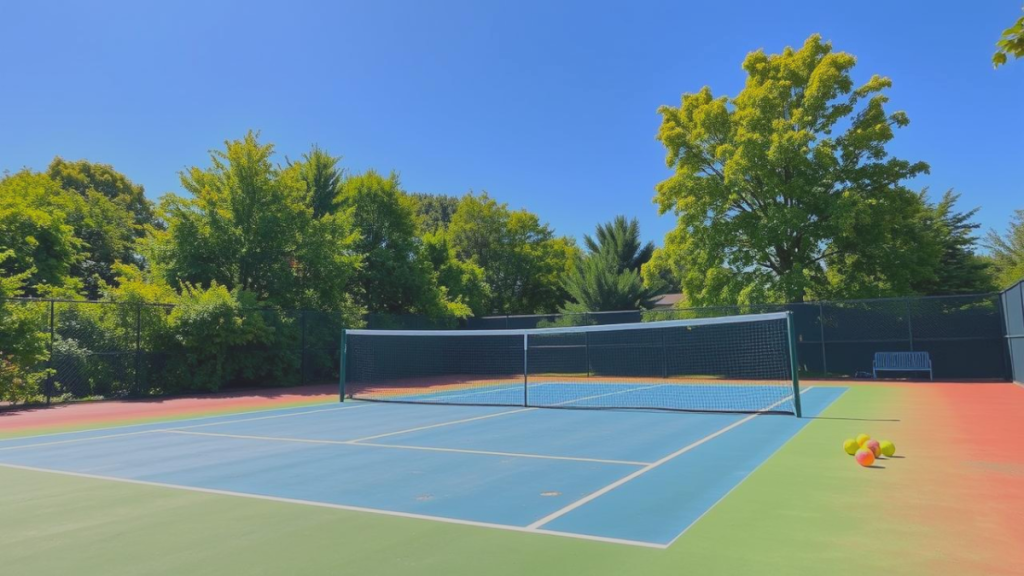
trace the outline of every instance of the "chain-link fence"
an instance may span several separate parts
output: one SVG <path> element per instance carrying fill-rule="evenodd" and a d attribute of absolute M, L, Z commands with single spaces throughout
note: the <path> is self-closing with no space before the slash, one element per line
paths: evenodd
<path fill-rule="evenodd" d="M 38 376 L 35 391 L 4 391 L 8 400 L 30 401 L 45 398 L 46 402 L 90 398 L 130 398 L 238 388 L 274 387 L 338 381 L 340 334 L 345 323 L 341 313 L 302 310 L 246 309 L 222 323 L 208 318 L 175 318 L 176 307 L 172 305 L 88 301 L 12 299 L 2 303 L 17 316 L 31 318 L 31 327 L 19 340 L 38 340 L 42 351 L 30 365 L 18 367 L 25 373 Z"/>
<path fill-rule="evenodd" d="M 1005 317 L 1006 337 L 1011 365 L 1012 379 L 1016 382 L 1024 384 L 1024 281 L 1021 281 L 1003 292 L 1000 296 Z"/>
<path fill-rule="evenodd" d="M 87 301 L 12 299 L 3 303 L 25 335 L 0 338 L 0 376 L 26 389 L 4 391 L 8 399 L 57 401 L 95 397 L 130 398 L 238 388 L 275 387 L 338 381 L 340 334 L 347 321 L 341 312 L 268 309 L 244 309 L 226 324 L 209 324 L 210 318 L 187 318 L 181 306 Z M 733 306 L 543 315 L 478 317 L 459 321 L 418 316 L 367 315 L 360 324 L 377 329 L 525 329 L 552 326 L 574 326 L 698 318 L 791 310 L 797 334 L 800 368 L 806 377 L 869 375 L 875 352 L 929 351 L 937 379 L 1024 379 L 1024 284 L 1019 284 L 1002 294 L 942 297 L 925 297 L 748 306 Z M 6 340 L 19 341 L 17 351 Z"/>
<path fill-rule="evenodd" d="M 522 328 L 607 324 L 701 318 L 791 310 L 797 333 L 800 368 L 805 376 L 845 376 L 870 375 L 875 352 L 924 351 L 931 355 L 936 378 L 953 379 L 1007 379 L 1009 375 L 1009 358 L 1003 330 L 1002 305 L 999 294 L 965 296 L 921 297 L 763 305 L 680 308 L 665 310 L 606 312 L 560 315 L 498 316 L 467 319 L 466 325 L 468 329 Z M 1024 355 L 1024 339 L 1019 346 Z"/>

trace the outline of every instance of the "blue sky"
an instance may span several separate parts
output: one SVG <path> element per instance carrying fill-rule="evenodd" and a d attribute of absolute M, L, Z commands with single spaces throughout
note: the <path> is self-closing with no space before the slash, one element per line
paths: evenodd
<path fill-rule="evenodd" d="M 485 190 L 501 201 L 536 212 L 560 233 L 578 237 L 619 213 L 639 217 L 645 236 L 658 242 L 674 223 L 671 216 L 659 217 L 652 201 L 654 185 L 668 175 L 661 146 L 654 139 L 660 119 L 655 110 L 707 85 L 717 94 L 736 95 L 745 80 L 740 65 L 746 53 L 759 48 L 776 53 L 816 32 L 858 58 L 857 82 L 879 73 L 893 79 L 890 110 L 906 110 L 911 120 L 890 148 L 898 157 L 929 162 L 933 172 L 910 183 L 915 187 L 929 186 L 936 195 L 951 187 L 963 194 L 962 207 L 982 207 L 977 219 L 987 228 L 1005 229 L 1012 209 L 1024 208 L 1024 60 L 993 71 L 990 59 L 997 36 L 1021 14 L 1021 0 L 805 2 L 471 2 L 263 2 L 174 1 L 38 2 L 25 0 L 0 3 L 0 170 L 43 169 L 55 155 L 109 163 L 145 187 L 151 199 L 180 188 L 177 172 L 188 166 L 208 164 L 207 151 L 254 128 L 284 156 L 296 158 L 314 142 L 339 156 L 348 170 L 398 170 L 409 191 L 455 194 Z"/>

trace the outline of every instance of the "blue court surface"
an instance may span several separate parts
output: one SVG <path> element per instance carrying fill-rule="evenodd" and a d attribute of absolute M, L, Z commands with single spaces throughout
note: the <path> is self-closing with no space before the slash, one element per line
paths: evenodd
<path fill-rule="evenodd" d="M 806 425 L 808 421 L 839 397 L 845 388 L 810 388 L 801 391 L 805 418 L 759 414 L 710 414 L 623 410 L 557 410 L 516 407 L 449 406 L 355 402 L 50 435 L 0 441 L 0 465 L 321 506 L 476 525 L 484 529 L 504 529 L 592 539 L 659 548 L 667 546 Z"/>

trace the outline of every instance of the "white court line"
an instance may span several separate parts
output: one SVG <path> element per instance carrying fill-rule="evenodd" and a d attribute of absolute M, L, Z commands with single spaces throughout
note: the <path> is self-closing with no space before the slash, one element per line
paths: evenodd
<path fill-rule="evenodd" d="M 178 430 L 182 430 L 226 424 L 232 424 L 238 422 L 247 422 L 290 417 L 327 412 L 360 408 L 368 406 L 371 404 L 358 404 L 354 405 L 336 407 L 293 413 L 264 416 L 226 421 L 227 422 L 217 422 L 192 425 L 181 427 L 176 426 L 168 429 Z"/>
<path fill-rule="evenodd" d="M 704 518 L 708 513 L 729 496 L 742 484 L 766 463 L 772 460 L 776 454 L 786 446 L 798 435 L 805 429 L 802 426 L 796 433 L 788 439 L 768 457 L 763 460 L 753 469 L 741 479 L 718 500 L 707 508 L 668 543 L 667 546 L 671 546 L 691 528 Z M 829 405 L 839 399 L 846 391 L 846 390 L 831 401 Z M 801 397 L 808 391 L 814 388 L 813 386 L 801 391 Z"/>
<path fill-rule="evenodd" d="M 35 435 L 21 436 L 0 439 L 0 443 L 64 435 L 120 429 L 171 423 L 213 419 L 214 418 L 226 418 L 251 414 L 260 414 L 285 410 L 295 410 L 303 408 L 319 406 L 321 404 L 313 404 L 304 406 L 295 406 L 226 413 L 206 416 L 199 416 L 181 419 L 157 420 L 150 422 L 127 424 L 113 426 L 56 432 Z M 311 410 L 295 413 L 296 415 L 301 414 L 319 412 L 327 410 L 334 410 L 334 408 Z M 365 406 L 369 404 L 358 404 L 358 406 Z"/>
<path fill-rule="evenodd" d="M 445 422 L 413 428 L 385 433 L 351 440 L 347 442 L 356 443 L 403 434 L 442 427 L 469 422 L 492 418 L 506 415 L 536 410 L 539 409 L 530 407 L 495 413 L 469 418 Z"/>
<path fill-rule="evenodd" d="M 720 429 L 620 479 L 598 490 L 527 526 L 527 529 L 536 529 L 562 516 L 655 469 L 681 455 L 729 431 L 750 421 L 777 406 L 792 399 L 792 394 L 781 400 L 759 411 Z M 810 387 L 801 391 L 801 395 L 815 388 Z"/>
<path fill-rule="evenodd" d="M 637 388 L 632 388 L 624 390 L 579 398 L 553 404 L 548 407 L 563 406 L 571 403 L 614 395 L 650 389 L 669 385 L 667 384 L 657 384 L 655 385 L 650 385 Z"/>
<path fill-rule="evenodd" d="M 502 530 L 523 533 L 558 536 L 576 539 L 659 549 L 664 549 L 668 546 L 655 543 L 548 530 L 533 530 L 520 526 L 509 525 L 386 510 L 289 498 L 171 484 L 165 483 L 92 474 L 48 469 L 28 466 L 0 463 L 0 467 L 35 472 L 47 473 L 82 478 L 100 480 L 210 494 L 316 507 L 396 517 Z"/>
<path fill-rule="evenodd" d="M 445 394 L 441 391 L 437 391 L 432 393 L 427 393 L 408 396 L 408 400 L 399 400 L 400 402 L 405 401 L 410 402 L 436 404 L 445 405 L 444 401 L 434 402 L 429 402 L 430 399 L 437 398 L 447 399 L 486 394 L 493 394 L 498 392 L 515 391 L 522 390 L 523 386 L 522 382 L 501 385 L 490 389 L 453 395 Z M 547 383 L 537 384 L 537 386 L 549 384 Z"/>
<path fill-rule="evenodd" d="M 119 433 L 81 438 L 75 438 L 63 440 L 45 442 L 22 444 L 14 446 L 8 446 L 0 447 L 0 451 L 5 451 L 21 449 L 32 448 L 65 444 L 94 440 L 132 436 L 146 434 L 151 434 L 155 430 L 146 430 L 142 431 L 137 431 L 133 432 Z"/>
<path fill-rule="evenodd" d="M 181 427 L 167 428 L 159 428 L 130 432 L 73 438 L 55 441 L 21 444 L 14 446 L 0 446 L 0 451 L 14 450 L 88 441 L 155 433 L 171 430 L 182 430 L 215 425 L 279 418 L 334 411 L 359 408 L 368 406 L 371 404 L 359 404 L 355 405 L 291 413 L 240 419 Z M 81 430 L 83 431 L 60 433 L 61 434 L 70 434 L 90 432 L 94 430 Z M 160 423 L 130 425 L 134 427 L 155 425 Z M 232 414 L 227 416 L 232 416 L 237 414 Z"/>
<path fill-rule="evenodd" d="M 444 452 L 509 457 L 572 461 L 637 466 L 647 466 L 649 462 L 626 461 L 622 460 L 550 455 L 496 451 L 434 447 L 409 445 L 383 444 L 352 441 L 277 437 L 184 431 L 168 429 L 158 431 L 176 434 L 254 440 L 326 445 L 337 445 L 440 452 Z"/>

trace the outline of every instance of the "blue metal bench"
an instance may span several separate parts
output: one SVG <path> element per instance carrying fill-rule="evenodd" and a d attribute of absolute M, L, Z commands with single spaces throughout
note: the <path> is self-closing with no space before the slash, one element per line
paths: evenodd
<path fill-rule="evenodd" d="M 874 354 L 873 369 L 873 375 L 877 380 L 879 371 L 928 372 L 931 380 L 933 379 L 932 363 L 928 352 L 878 352 Z"/>

